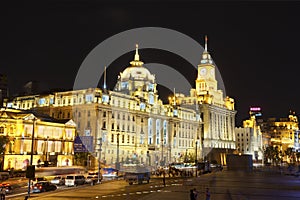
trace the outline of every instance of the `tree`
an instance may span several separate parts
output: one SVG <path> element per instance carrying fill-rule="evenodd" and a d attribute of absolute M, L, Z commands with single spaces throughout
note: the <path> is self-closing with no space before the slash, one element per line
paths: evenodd
<path fill-rule="evenodd" d="M 278 165 L 282 160 L 283 153 L 282 155 L 282 153 L 276 145 L 276 147 L 270 146 L 265 148 L 264 153 L 265 162 L 271 161 L 272 164 L 274 165 L 274 164 Z"/>
<path fill-rule="evenodd" d="M 1 164 L 0 168 L 2 172 L 4 165 L 4 158 L 6 147 L 9 142 L 9 138 L 6 136 L 0 136 L 0 156 L 1 154 L 0 158 L 1 156 L 0 160 Z"/>
<path fill-rule="evenodd" d="M 288 159 L 289 157 L 290 162 L 293 163 L 295 162 L 295 153 L 293 148 L 287 148 L 284 153 L 285 153 L 285 157 L 286 155 Z"/>

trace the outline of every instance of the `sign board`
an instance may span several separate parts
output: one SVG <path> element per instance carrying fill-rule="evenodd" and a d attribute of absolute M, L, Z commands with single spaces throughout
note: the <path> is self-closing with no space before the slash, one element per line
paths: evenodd
<path fill-rule="evenodd" d="M 75 153 L 82 152 L 93 152 L 93 136 L 77 136 L 76 138 L 75 136 L 74 145 L 74 151 Z"/>

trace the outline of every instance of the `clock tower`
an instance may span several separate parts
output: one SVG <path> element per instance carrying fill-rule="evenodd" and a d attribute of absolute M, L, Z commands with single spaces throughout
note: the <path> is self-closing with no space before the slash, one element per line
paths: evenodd
<path fill-rule="evenodd" d="M 207 35 L 205 38 L 205 49 L 203 53 L 202 54 L 200 63 L 198 66 L 198 75 L 196 81 L 196 91 L 198 95 L 200 95 L 206 93 L 208 92 L 206 91 L 216 91 L 217 89 L 217 81 L 215 75 L 215 67 L 212 60 L 211 56 L 207 50 Z"/>

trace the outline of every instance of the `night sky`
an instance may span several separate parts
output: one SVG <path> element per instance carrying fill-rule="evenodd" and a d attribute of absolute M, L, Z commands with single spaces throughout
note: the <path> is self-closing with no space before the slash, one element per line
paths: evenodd
<path fill-rule="evenodd" d="M 43 3 L 29 1 L 25 3 L 14 2 L 3 4 L 0 9 L 0 22 L 1 26 L 0 39 L 0 73 L 7 74 L 9 81 L 9 91 L 11 96 L 21 93 L 21 89 L 26 82 L 34 80 L 39 82 L 40 90 L 44 91 L 55 88 L 72 89 L 77 72 L 84 59 L 92 49 L 104 40 L 113 35 L 126 30 L 141 27 L 162 27 L 172 29 L 184 33 L 203 45 L 205 34 L 209 37 L 209 50 L 221 73 L 226 89 L 227 94 L 236 100 L 237 124 L 248 117 L 249 106 L 261 106 L 264 117 L 286 117 L 290 109 L 300 114 L 299 74 L 300 18 L 300 2 L 240 2 L 224 2 L 167 1 L 163 3 L 159 1 L 141 1 L 140 3 L 133 1 L 107 3 L 98 1 L 84 0 L 81 1 L 47 1 Z M 146 63 L 155 62 L 167 64 L 177 69 L 195 86 L 196 72 L 194 68 L 178 56 L 168 52 L 152 49 L 140 50 L 141 59 Z M 113 89 L 118 73 L 128 66 L 133 57 L 133 52 L 129 52 L 113 62 L 108 71 L 108 88 Z M 167 97 L 169 90 L 159 86 L 161 98 Z"/>

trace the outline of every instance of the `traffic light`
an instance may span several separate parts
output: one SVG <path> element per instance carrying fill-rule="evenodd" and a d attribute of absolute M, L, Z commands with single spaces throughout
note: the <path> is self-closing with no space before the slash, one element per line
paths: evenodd
<path fill-rule="evenodd" d="M 31 179 L 35 178 L 35 165 L 31 165 L 27 166 L 26 174 L 26 178 L 31 178 Z"/>

